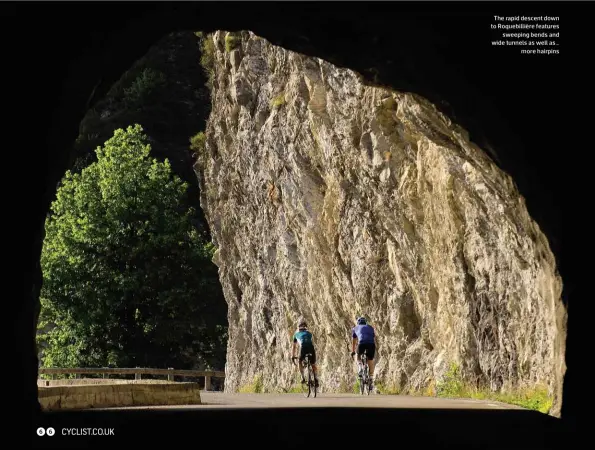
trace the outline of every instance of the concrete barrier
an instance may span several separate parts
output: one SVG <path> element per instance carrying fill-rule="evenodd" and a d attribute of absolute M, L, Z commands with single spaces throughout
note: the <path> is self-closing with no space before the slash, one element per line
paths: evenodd
<path fill-rule="evenodd" d="M 105 379 L 98 378 L 79 378 L 75 379 L 68 379 L 46 380 L 38 379 L 37 383 L 38 387 L 70 386 L 73 385 L 90 385 L 101 384 L 105 385 L 124 384 L 172 384 L 172 382 L 167 380 L 160 380 L 156 379 L 148 380 Z"/>
<path fill-rule="evenodd" d="M 38 398 L 42 409 L 46 411 L 69 409 L 81 409 L 115 407 L 138 406 L 201 404 L 200 392 L 198 383 L 185 383 L 181 382 L 163 383 L 129 382 L 116 384 L 96 384 L 61 386 L 38 387 Z"/>

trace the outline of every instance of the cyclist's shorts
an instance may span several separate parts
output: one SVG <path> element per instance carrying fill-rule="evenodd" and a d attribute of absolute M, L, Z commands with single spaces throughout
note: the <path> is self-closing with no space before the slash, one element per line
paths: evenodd
<path fill-rule="evenodd" d="M 357 351 L 357 355 L 359 356 L 363 354 L 365 349 L 366 351 L 366 355 L 368 360 L 373 360 L 375 355 L 375 344 L 373 343 L 363 343 L 358 345 Z"/>
<path fill-rule="evenodd" d="M 300 362 L 304 359 L 306 354 L 311 354 L 310 361 L 313 365 L 314 364 L 316 363 L 316 355 L 314 347 L 312 344 L 305 344 L 301 346 L 301 347 L 299 359 Z"/>

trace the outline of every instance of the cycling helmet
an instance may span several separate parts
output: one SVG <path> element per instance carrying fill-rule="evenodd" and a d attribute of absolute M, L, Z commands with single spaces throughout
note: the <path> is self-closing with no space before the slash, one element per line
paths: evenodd
<path fill-rule="evenodd" d="M 357 320 L 357 324 L 360 325 L 365 325 L 366 323 L 366 319 L 363 317 L 359 317 Z"/>

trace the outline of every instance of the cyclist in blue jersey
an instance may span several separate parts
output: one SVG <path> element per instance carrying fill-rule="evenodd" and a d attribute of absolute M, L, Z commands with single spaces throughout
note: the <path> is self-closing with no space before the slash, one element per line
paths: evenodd
<path fill-rule="evenodd" d="M 303 373 L 304 366 L 303 364 L 306 354 L 311 354 L 310 359 L 315 379 L 315 384 L 317 388 L 319 384 L 317 376 L 316 353 L 314 348 L 312 332 L 308 331 L 305 319 L 301 319 L 298 325 L 298 329 L 293 336 L 292 359 L 296 358 L 296 354 L 297 346 L 300 345 L 300 353 L 299 357 L 301 380 L 302 384 L 306 383 Z"/>
<path fill-rule="evenodd" d="M 356 353 L 356 345 L 358 358 L 366 351 L 367 359 L 367 363 L 369 368 L 370 382 L 370 389 L 373 386 L 374 360 L 376 348 L 376 337 L 374 328 L 367 324 L 365 317 L 359 317 L 357 320 L 357 324 L 352 330 L 352 349 L 351 356 L 353 357 Z"/>

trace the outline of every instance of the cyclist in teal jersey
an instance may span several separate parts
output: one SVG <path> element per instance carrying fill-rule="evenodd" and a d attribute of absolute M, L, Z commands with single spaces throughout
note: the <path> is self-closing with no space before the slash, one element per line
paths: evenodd
<path fill-rule="evenodd" d="M 316 357 L 316 353 L 314 348 L 312 332 L 308 331 L 305 319 L 299 321 L 298 329 L 293 335 L 292 358 L 293 360 L 296 356 L 296 351 L 299 344 L 300 350 L 299 360 L 300 364 L 300 372 L 302 376 L 302 383 L 306 383 L 303 374 L 303 361 L 306 355 L 307 354 L 311 354 L 310 360 L 314 374 L 316 387 L 319 386 L 317 374 Z"/>

